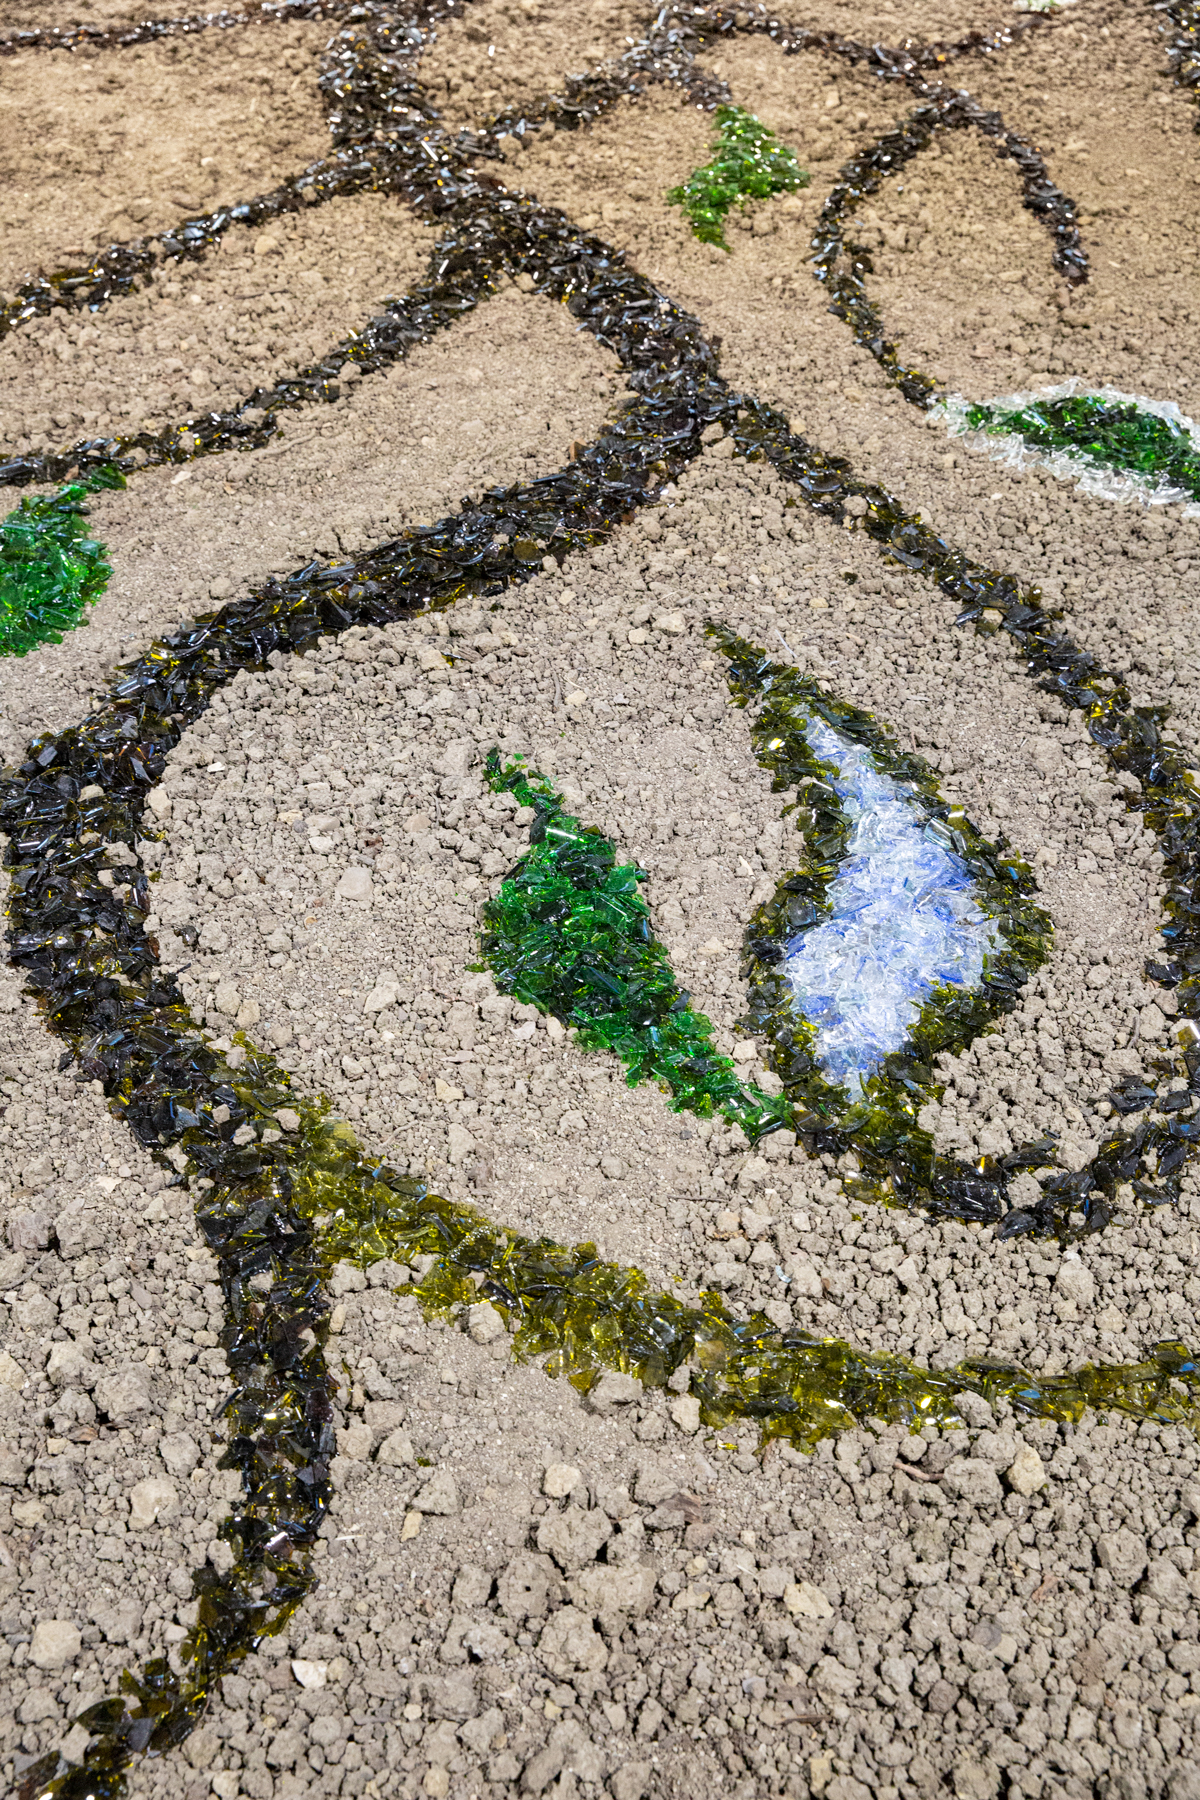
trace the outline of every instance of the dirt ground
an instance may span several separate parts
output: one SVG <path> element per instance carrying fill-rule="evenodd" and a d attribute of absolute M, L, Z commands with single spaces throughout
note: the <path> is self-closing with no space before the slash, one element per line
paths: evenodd
<path fill-rule="evenodd" d="M 0 58 L 0 112 L 3 116 L 3 178 L 9 199 L 0 240 L 0 277 L 10 291 L 33 272 L 81 259 L 108 244 L 161 230 L 181 217 L 251 197 L 324 154 L 328 147 L 316 89 L 317 62 L 330 33 L 327 26 L 299 21 L 244 31 L 211 31 L 111 52 L 25 51 Z M 42 7 L 37 22 L 45 24 L 50 9 Z"/>
<path fill-rule="evenodd" d="M 940 1066 L 941 1097 L 924 1120 L 941 1148 L 971 1162 L 1054 1132 L 1068 1167 L 1084 1167 L 1114 1123 L 1111 1088 L 1172 1053 L 1172 998 L 1144 969 L 1162 949 L 1162 850 L 1110 788 L 1083 720 L 1034 687 L 1006 640 L 962 630 L 946 597 L 852 532 L 794 506 L 787 485 L 719 440 L 612 541 L 483 605 L 344 636 L 226 687 L 173 753 L 159 795 L 152 930 L 212 1038 L 247 1030 L 386 1160 L 532 1238 L 590 1242 L 658 1287 L 941 1369 L 968 1358 L 1014 1358 L 1044 1379 L 1195 1338 L 1200 1182 L 1186 1172 L 1178 1207 L 1123 1205 L 1110 1229 L 1066 1247 L 850 1201 L 834 1159 L 689 1116 L 503 993 L 477 965 L 480 908 L 528 843 L 528 819 L 486 789 L 481 762 L 494 744 L 526 755 L 646 876 L 652 924 L 722 1051 L 770 1082 L 746 1027 L 739 951 L 750 913 L 794 864 L 795 842 L 704 627 L 720 621 L 879 718 L 990 836 L 1002 830 L 1034 866 L 1054 946 L 1001 1025 Z M 336 1498 L 317 1547 L 318 1585 L 287 1628 L 231 1673 L 183 1748 L 131 1768 L 131 1795 L 296 1800 L 308 1795 L 794 1800 L 1200 1800 L 1200 1451 L 1189 1425 L 1092 1412 L 1061 1426 L 970 1398 L 954 1431 L 865 1423 L 806 1454 L 699 1424 L 688 1396 L 611 1375 L 588 1397 L 513 1354 L 494 1308 L 427 1318 L 411 1289 L 420 1267 L 335 1268 Z M 50 1746 L 83 1755 L 70 1720 L 155 1654 L 175 1656 L 195 1617 L 190 1571 L 229 1554 L 216 1534 L 238 1482 L 221 1468 L 222 1294 L 186 1194 L 68 1069 L 11 967 L 1 977 L 0 1292 L 0 1765 L 12 1783 Z M 721 372 L 975 556 L 1039 586 L 1078 643 L 1171 713 L 1177 743 L 1200 758 L 1200 526 L 1177 507 L 1114 506 L 1048 474 L 993 465 L 901 398 L 813 278 L 810 240 L 841 165 L 914 109 L 915 95 L 856 64 L 741 33 L 701 59 L 796 150 L 812 184 L 730 216 L 729 252 L 697 242 L 665 193 L 708 157 L 712 118 L 662 85 L 577 132 L 541 130 L 507 149 L 502 179 L 607 239 L 720 342 Z M 1170 85 L 1158 12 L 1080 0 L 1004 51 L 953 60 L 943 74 L 1035 142 L 1079 213 L 1090 279 L 1069 291 L 1011 164 L 980 134 L 942 131 L 853 221 L 876 263 L 866 285 L 903 357 L 970 400 L 1079 377 L 1200 410 L 1196 277 L 1200 184 L 1194 105 Z M 464 495 L 553 472 L 630 397 L 617 360 L 547 299 L 513 282 L 403 362 L 289 414 L 270 446 L 141 472 L 91 505 L 115 573 L 85 625 L 0 670 L 0 753 L 81 718 L 113 669 L 172 627 L 320 554 L 332 560 L 455 510 Z M 4 285 L 269 186 L 329 149 L 316 83 L 329 25 L 263 22 L 124 51 L 0 56 L 0 155 L 13 201 L 0 228 Z M 426 271 L 435 233 L 397 198 L 364 193 L 252 232 L 92 314 L 32 322 L 0 345 L 0 426 L 10 455 L 225 406 L 323 354 Z M 635 5 L 481 1 L 433 36 L 421 73 L 453 126 L 536 100 L 568 74 L 623 53 L 652 23 Z M 805 22 L 864 40 L 952 39 L 1013 20 L 974 1 L 872 10 L 821 0 Z M 70 6 L 0 6 L 0 30 L 78 19 Z"/>

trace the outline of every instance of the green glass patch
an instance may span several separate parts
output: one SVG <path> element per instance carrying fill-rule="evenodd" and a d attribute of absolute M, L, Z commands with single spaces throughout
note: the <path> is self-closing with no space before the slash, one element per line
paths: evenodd
<path fill-rule="evenodd" d="M 983 403 L 966 408 L 965 421 L 971 428 L 994 433 L 1016 433 L 1038 449 L 1063 452 L 1083 458 L 1092 465 L 1143 477 L 1157 484 L 1169 484 L 1200 500 L 1200 452 L 1184 427 L 1147 411 L 1132 401 L 1117 401 L 1094 395 L 1038 399 L 1013 410 Z"/>
<path fill-rule="evenodd" d="M 23 655 L 41 643 L 61 641 L 62 634 L 78 625 L 84 609 L 104 592 L 112 571 L 103 545 L 86 534 L 84 499 L 90 491 L 100 488 L 124 488 L 125 480 L 118 470 L 106 465 L 81 481 L 62 486 L 54 495 L 27 497 L 0 522 L 0 655 Z"/>
<path fill-rule="evenodd" d="M 808 186 L 811 176 L 801 168 L 793 151 L 777 140 L 774 133 L 752 114 L 739 106 L 720 106 L 717 110 L 718 134 L 711 162 L 693 171 L 686 182 L 667 193 L 667 204 L 682 206 L 691 223 L 694 236 L 728 250 L 723 223 L 731 206 Z"/>
<path fill-rule="evenodd" d="M 493 789 L 509 791 L 534 811 L 530 849 L 483 910 L 482 954 L 500 989 L 576 1028 L 584 1048 L 612 1050 L 625 1063 L 630 1087 L 649 1077 L 671 1094 L 673 1107 L 707 1117 L 719 1112 L 753 1138 L 788 1122 L 788 1104 L 740 1081 L 731 1060 L 716 1053 L 710 1020 L 690 1007 L 688 994 L 679 987 L 662 944 L 655 938 L 639 888 L 647 875 L 637 866 L 617 863 L 613 844 L 594 827 L 581 825 L 541 777 L 515 764 L 503 769 L 494 750 L 486 764 Z"/>

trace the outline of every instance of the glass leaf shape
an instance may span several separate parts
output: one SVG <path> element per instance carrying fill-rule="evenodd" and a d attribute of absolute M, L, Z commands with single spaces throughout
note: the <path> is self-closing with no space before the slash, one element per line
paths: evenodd
<path fill-rule="evenodd" d="M 789 147 L 778 142 L 773 131 L 745 109 L 732 104 L 717 107 L 718 133 L 711 162 L 694 170 L 685 183 L 668 191 L 666 203 L 682 207 L 691 224 L 694 237 L 729 250 L 723 226 L 730 207 L 808 186 L 811 179 Z"/>
<path fill-rule="evenodd" d="M 1085 493 L 1115 501 L 1162 505 L 1184 502 L 1186 517 L 1200 515 L 1200 435 L 1195 424 L 1174 404 L 1127 393 L 1110 386 L 1088 391 L 1076 378 L 1055 386 L 1015 393 L 975 405 L 952 395 L 933 410 L 966 445 L 1016 470 L 1040 464 L 1062 479 L 1074 480 Z"/>
<path fill-rule="evenodd" d="M 124 488 L 125 480 L 117 469 L 105 465 L 83 480 L 63 486 L 53 495 L 26 497 L 0 523 L 0 655 L 23 655 L 40 643 L 61 641 L 62 633 L 78 625 L 85 608 L 103 593 L 111 573 L 104 546 L 86 535 L 84 500 L 90 491 L 100 488 Z"/>
<path fill-rule="evenodd" d="M 530 847 L 483 910 L 483 957 L 502 991 L 553 1016 L 578 1033 L 582 1047 L 614 1051 L 626 1065 L 629 1086 L 651 1077 L 670 1092 L 672 1107 L 710 1117 L 716 1111 L 741 1126 L 751 1138 L 789 1123 L 790 1109 L 785 1101 L 742 1083 L 731 1060 L 716 1053 L 710 1020 L 690 1007 L 688 994 L 677 982 L 664 946 L 654 935 L 639 887 L 647 873 L 634 865 L 617 863 L 614 845 L 596 828 L 582 825 L 543 778 L 515 763 L 503 768 L 494 750 L 487 764 L 493 789 L 510 791 L 534 812 Z"/>

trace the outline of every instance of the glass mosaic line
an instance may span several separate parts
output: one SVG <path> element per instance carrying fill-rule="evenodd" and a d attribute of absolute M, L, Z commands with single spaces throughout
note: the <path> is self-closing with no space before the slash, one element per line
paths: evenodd
<path fill-rule="evenodd" d="M 226 1530 L 238 1556 L 228 1577 L 200 1576 L 201 1611 L 183 1681 L 154 1665 L 86 1717 L 93 1736 L 82 1769 L 50 1759 L 29 1774 L 38 1793 L 116 1795 L 131 1756 L 180 1743 L 202 1713 L 212 1682 L 294 1606 L 311 1579 L 306 1554 L 327 1502 L 329 1431 L 323 1256 L 312 1227 L 312 1193 L 344 1195 L 364 1256 L 397 1207 L 439 1258 L 424 1287 L 431 1304 L 451 1303 L 461 1270 L 484 1254 L 497 1299 L 537 1323 L 525 1341 L 587 1384 L 574 1359 L 581 1344 L 593 1366 L 667 1366 L 661 1341 L 695 1347 L 708 1418 L 751 1417 L 803 1440 L 809 1416 L 839 1424 L 869 1413 L 941 1418 L 953 1381 L 1036 1409 L 1104 1404 L 1152 1416 L 1194 1417 L 1196 1368 L 1183 1346 L 1163 1345 L 1147 1364 L 1035 1383 L 1020 1370 L 967 1369 L 945 1377 L 868 1357 L 841 1343 L 786 1341 L 761 1321 L 731 1322 L 711 1305 L 679 1322 L 678 1300 L 650 1294 L 637 1271 L 599 1272 L 587 1250 L 528 1244 L 426 1194 L 362 1156 L 346 1126 L 308 1122 L 301 1146 L 278 1146 L 258 1134 L 292 1091 L 268 1060 L 250 1053 L 237 1071 L 202 1041 L 142 930 L 149 899 L 143 872 L 123 861 L 127 898 L 98 881 L 109 844 L 136 845 L 145 797 L 161 773 L 163 754 L 233 673 L 330 632 L 502 587 L 604 536 L 697 453 L 705 426 L 722 424 L 740 456 L 768 457 L 806 505 L 871 536 L 884 555 L 927 576 L 960 604 L 960 624 L 1007 630 L 1026 650 L 1030 675 L 1085 712 L 1093 737 L 1139 786 L 1138 800 L 1165 850 L 1172 960 L 1159 977 L 1180 995 L 1180 1067 L 1200 1086 L 1199 963 L 1190 906 L 1200 833 L 1189 773 L 1160 735 L 1165 708 L 1133 708 L 1127 690 L 1064 638 L 1034 594 L 954 550 L 887 496 L 791 433 L 776 413 L 725 387 L 695 322 L 622 268 L 620 257 L 548 214 L 537 228 L 512 198 L 492 190 L 475 205 L 457 171 L 475 150 L 406 150 L 420 202 L 462 212 L 453 229 L 467 257 L 495 241 L 505 267 L 522 267 L 623 355 L 639 396 L 627 414 L 569 470 L 331 569 L 314 564 L 176 635 L 124 670 L 95 715 L 63 734 L 42 734 L 0 788 L 12 880 L 12 953 L 56 1029 L 148 1147 L 183 1147 L 192 1178 L 206 1180 L 199 1224 L 218 1255 L 230 1322 L 225 1345 L 240 1384 L 230 1402 L 231 1454 L 245 1485 Z M 1042 1210 L 1005 1228 L 1064 1232 L 1103 1221 L 1090 1195 L 1130 1176 L 1149 1204 L 1167 1202 L 1192 1143 L 1189 1124 L 1174 1117 L 1148 1118 L 1087 1170 L 1048 1187 Z M 412 93 L 380 59 L 377 11 L 364 5 L 366 24 L 343 32 L 330 95 L 339 130 L 365 134 L 403 115 Z M 251 1271 L 274 1273 L 269 1293 L 246 1289 Z M 233 1131 L 250 1121 L 256 1144 L 233 1145 Z M 503 519 L 511 546 L 491 535 Z"/>

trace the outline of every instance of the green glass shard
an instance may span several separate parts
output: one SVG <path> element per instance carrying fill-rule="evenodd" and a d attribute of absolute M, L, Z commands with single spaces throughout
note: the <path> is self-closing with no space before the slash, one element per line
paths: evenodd
<path fill-rule="evenodd" d="M 1148 411 L 1132 401 L 1115 401 L 1096 394 L 1071 397 L 1039 398 L 1015 409 L 986 404 L 969 405 L 964 416 L 969 427 L 993 433 L 1017 433 L 1036 448 L 1072 454 L 1095 466 L 1128 473 L 1177 488 L 1200 500 L 1200 449 L 1183 425 Z"/>
<path fill-rule="evenodd" d="M 103 593 L 112 571 L 103 545 L 86 534 L 84 498 L 95 488 L 124 488 L 125 480 L 118 470 L 106 466 L 78 482 L 66 484 L 53 495 L 27 497 L 0 522 L 0 655 L 23 655 L 42 642 L 60 642 L 62 633 L 78 625 L 84 609 Z"/>
<path fill-rule="evenodd" d="M 594 827 L 584 827 L 540 776 L 515 764 L 503 769 L 495 750 L 486 765 L 493 789 L 510 791 L 535 812 L 530 849 L 483 910 L 482 955 L 501 989 L 576 1028 L 584 1048 L 613 1050 L 626 1065 L 631 1086 L 649 1077 L 671 1093 L 673 1107 L 707 1117 L 718 1111 L 754 1138 L 789 1121 L 789 1104 L 740 1081 L 731 1060 L 716 1053 L 710 1020 L 690 1007 L 688 994 L 679 987 L 662 944 L 655 938 L 639 888 L 646 871 L 617 861 L 613 844 Z"/>
<path fill-rule="evenodd" d="M 693 171 L 685 183 L 670 190 L 666 203 L 683 207 L 696 237 L 729 250 L 724 234 L 724 219 L 734 202 L 744 206 L 750 199 L 762 199 L 807 186 L 811 179 L 789 147 L 778 142 L 773 132 L 752 114 L 739 106 L 722 106 L 717 109 L 718 134 L 711 162 Z"/>

